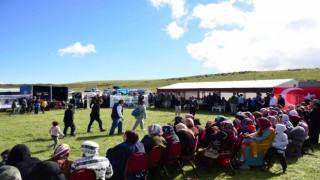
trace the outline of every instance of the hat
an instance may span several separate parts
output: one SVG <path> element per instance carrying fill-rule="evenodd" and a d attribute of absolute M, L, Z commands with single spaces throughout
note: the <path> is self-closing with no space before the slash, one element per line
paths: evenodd
<path fill-rule="evenodd" d="M 97 155 L 98 155 L 99 145 L 97 143 L 90 141 L 86 141 L 82 143 L 81 147 L 81 151 L 84 155 L 86 157 L 91 157 Z"/>
<path fill-rule="evenodd" d="M 255 118 L 259 118 L 262 117 L 262 113 L 258 111 L 253 112 L 252 114 Z"/>
<path fill-rule="evenodd" d="M 69 156 L 70 148 L 68 144 L 61 144 L 57 146 L 54 152 L 54 154 L 52 158 L 52 160 L 66 159 Z"/>

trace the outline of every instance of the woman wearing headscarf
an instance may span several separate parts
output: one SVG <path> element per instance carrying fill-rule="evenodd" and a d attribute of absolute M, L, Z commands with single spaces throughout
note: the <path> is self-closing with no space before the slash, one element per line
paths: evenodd
<path fill-rule="evenodd" d="M 60 168 L 56 162 L 50 161 L 41 161 L 43 162 L 39 162 L 35 167 L 33 171 L 34 175 L 34 180 L 49 180 L 47 179 L 56 180 L 66 180 L 66 179 L 64 175 L 61 171 Z"/>
<path fill-rule="evenodd" d="M 178 136 L 182 146 L 181 153 L 183 155 L 191 155 L 193 152 L 194 147 L 195 143 L 195 137 L 192 130 L 191 132 L 190 128 L 189 130 L 185 124 L 180 123 L 176 125 L 177 136 Z"/>
<path fill-rule="evenodd" d="M 17 144 L 11 149 L 6 165 L 9 165 L 14 166 L 20 170 L 21 176 L 23 180 L 33 180 L 31 172 L 32 172 L 32 170 L 40 160 L 38 158 L 32 157 L 29 149 L 26 145 L 22 144 Z"/>
<path fill-rule="evenodd" d="M 185 121 L 186 126 L 192 131 L 193 131 L 193 132 L 195 136 L 198 135 L 199 131 L 197 128 L 196 126 L 195 128 L 194 121 L 194 120 L 190 118 L 186 118 Z"/>
<path fill-rule="evenodd" d="M 124 133 L 123 138 L 123 142 L 119 144 L 114 147 L 107 150 L 106 156 L 109 160 L 112 165 L 114 172 L 112 178 L 116 180 L 120 179 L 124 179 L 125 176 L 126 166 L 128 160 L 133 153 L 140 152 L 145 152 L 144 145 L 140 142 L 138 141 L 139 137 L 136 131 L 130 130 L 128 130 Z"/>
<path fill-rule="evenodd" d="M 179 138 L 178 137 L 174 131 L 173 127 L 169 125 L 166 125 L 162 127 L 162 131 L 163 131 L 162 137 L 166 140 L 167 144 L 167 146 L 169 146 L 176 142 L 180 142 Z"/>
<path fill-rule="evenodd" d="M 275 136 L 275 132 L 273 128 L 272 129 L 272 124 L 269 119 L 262 117 L 258 119 L 259 130 L 254 133 L 245 135 L 247 136 L 245 137 L 251 140 L 245 148 L 244 160 L 244 164 L 240 167 L 243 168 L 249 168 L 249 166 L 261 166 L 263 162 L 263 157 L 271 146 Z"/>
<path fill-rule="evenodd" d="M 50 160 L 55 162 L 58 163 L 58 164 L 60 168 L 63 172 L 65 177 L 68 178 L 70 174 L 70 169 L 73 162 L 73 161 L 68 160 L 70 149 L 69 145 L 67 144 L 61 144 L 57 146 L 51 159 Z"/>
<path fill-rule="evenodd" d="M 292 123 L 291 124 L 290 119 L 288 115 L 286 114 L 282 114 L 281 117 L 281 124 L 285 125 L 287 130 L 285 132 L 288 134 L 294 127 Z"/>
<path fill-rule="evenodd" d="M 148 132 L 149 134 L 144 136 L 142 140 L 140 141 L 143 143 L 146 153 L 149 154 L 153 148 L 153 147 L 158 146 L 165 148 L 167 143 L 163 137 L 162 136 L 163 133 L 162 130 L 161 126 L 157 124 L 153 124 L 148 127 Z"/>

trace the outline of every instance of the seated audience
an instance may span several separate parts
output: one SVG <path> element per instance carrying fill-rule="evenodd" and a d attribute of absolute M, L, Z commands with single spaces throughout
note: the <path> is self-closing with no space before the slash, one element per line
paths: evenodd
<path fill-rule="evenodd" d="M 64 176 L 63 172 L 61 172 L 60 168 L 56 162 L 50 161 L 44 161 L 37 163 L 37 164 L 33 170 L 34 180 L 66 180 L 65 176 Z"/>
<path fill-rule="evenodd" d="M 189 155 L 193 154 L 193 151 L 195 143 L 195 137 L 192 130 L 191 132 L 190 128 L 189 130 L 185 124 L 180 123 L 176 125 L 177 136 L 178 136 L 182 146 L 181 154 L 184 155 Z"/>
<path fill-rule="evenodd" d="M 287 157 L 300 157 L 302 154 L 302 152 L 301 152 L 303 144 L 305 140 L 305 130 L 304 128 L 300 126 L 295 126 L 288 134 L 288 139 L 289 143 L 287 146 L 286 153 Z"/>
<path fill-rule="evenodd" d="M 167 143 L 163 137 L 162 136 L 163 133 L 162 130 L 161 126 L 157 124 L 153 124 L 148 127 L 148 132 L 149 134 L 144 136 L 142 140 L 140 141 L 143 143 L 146 153 L 149 154 L 153 148 L 153 147 L 158 146 L 165 148 Z"/>
<path fill-rule="evenodd" d="M 22 144 L 17 144 L 11 149 L 6 165 L 9 165 L 14 166 L 20 170 L 21 176 L 23 180 L 33 180 L 32 175 L 32 171 L 33 169 L 40 160 L 38 158 L 32 157 L 29 149 L 26 145 Z"/>
<path fill-rule="evenodd" d="M 110 161 L 114 170 L 114 175 L 113 173 L 112 179 L 118 180 L 119 179 L 124 179 L 126 175 L 125 173 L 126 169 L 126 165 L 128 160 L 133 153 L 140 152 L 145 152 L 144 145 L 140 142 L 138 142 L 139 138 L 138 133 L 137 135 L 136 131 L 131 130 L 127 130 L 124 134 L 123 136 L 123 140 L 124 142 L 114 147 L 107 150 L 106 156 Z M 131 175 L 134 176 L 136 175 Z"/>
<path fill-rule="evenodd" d="M 4 166 L 0 166 L 0 179 L 3 180 L 22 180 L 22 178 L 20 172 L 16 167 L 7 165 L 2 165 Z"/>
<path fill-rule="evenodd" d="M 272 127 L 272 123 L 266 118 L 263 117 L 258 119 L 259 130 L 254 133 L 250 134 L 246 134 L 246 138 L 243 142 L 241 149 L 241 154 L 240 161 L 244 160 L 244 164 L 242 164 L 241 168 L 250 168 L 250 166 L 261 166 L 262 164 L 262 159 L 264 155 L 265 155 L 267 151 L 272 145 L 275 135 L 274 129 Z"/>
<path fill-rule="evenodd" d="M 110 178 L 113 174 L 113 169 L 108 159 L 104 157 L 100 156 L 98 156 L 99 145 L 97 143 L 90 141 L 86 141 L 81 144 L 81 146 L 82 158 L 79 159 L 74 161 L 71 166 L 71 173 L 78 169 L 89 169 L 94 170 L 94 171 L 96 175 L 96 179 L 101 179 Z"/>
<path fill-rule="evenodd" d="M 59 166 L 63 172 L 66 178 L 68 178 L 70 174 L 71 164 L 72 166 L 73 161 L 68 160 L 70 149 L 69 145 L 67 144 L 61 144 L 57 146 L 54 152 L 54 154 L 52 158 L 49 160 L 57 162 Z"/>

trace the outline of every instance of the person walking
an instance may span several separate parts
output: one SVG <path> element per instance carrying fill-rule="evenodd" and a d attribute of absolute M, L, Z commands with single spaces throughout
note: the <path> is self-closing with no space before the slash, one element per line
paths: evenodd
<path fill-rule="evenodd" d="M 114 131 L 118 126 L 118 134 L 122 134 L 122 121 L 124 120 L 123 113 L 123 106 L 124 102 L 122 99 L 117 102 L 119 103 L 115 103 L 113 106 L 111 116 L 113 122 L 109 133 L 110 136 L 114 135 Z"/>
<path fill-rule="evenodd" d="M 16 100 L 16 99 L 12 102 L 11 107 L 11 114 L 10 112 L 9 116 L 14 115 L 16 107 L 17 107 Z"/>
<path fill-rule="evenodd" d="M 96 101 L 95 102 L 93 106 L 92 105 L 92 110 L 90 114 L 90 121 L 88 125 L 87 132 L 91 132 L 90 130 L 92 125 L 95 120 L 99 123 L 99 127 L 101 132 L 103 132 L 106 130 L 102 128 L 102 122 L 100 116 L 100 105 L 102 104 L 102 100 L 100 99 Z"/>
<path fill-rule="evenodd" d="M 136 121 L 134 125 L 132 130 L 135 130 L 140 123 L 140 126 L 141 130 L 144 130 L 144 121 L 146 118 L 146 110 L 145 101 L 143 100 L 138 102 L 139 114 L 138 116 L 135 116 Z"/>
<path fill-rule="evenodd" d="M 58 126 L 59 123 L 57 121 L 53 121 L 52 123 L 52 127 L 50 128 L 49 132 L 51 135 L 52 139 L 54 142 L 54 143 L 46 147 L 48 148 L 48 149 L 52 147 L 54 147 L 54 149 L 55 149 L 57 145 L 59 140 L 58 139 L 59 135 L 60 135 L 64 136 L 65 135 L 61 132 L 59 127 Z"/>
<path fill-rule="evenodd" d="M 69 104 L 67 110 L 65 110 L 64 117 L 64 128 L 63 132 L 66 136 L 67 135 L 67 131 L 70 126 L 71 129 L 71 134 L 69 135 L 74 136 L 75 136 L 74 131 L 75 131 L 74 116 L 73 108 L 73 104 Z"/>

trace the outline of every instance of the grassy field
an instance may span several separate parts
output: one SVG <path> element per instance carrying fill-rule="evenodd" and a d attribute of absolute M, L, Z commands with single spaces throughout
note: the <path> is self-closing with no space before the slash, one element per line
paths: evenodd
<path fill-rule="evenodd" d="M 258 71 L 238 72 L 230 73 L 210 74 L 194 76 L 186 77 L 182 77 L 166 79 L 152 80 L 121 80 L 97 81 L 81 82 L 77 82 L 66 84 L 55 84 L 58 86 L 66 86 L 70 89 L 78 91 L 82 91 L 88 88 L 96 87 L 101 90 L 108 89 L 112 89 L 113 86 L 120 86 L 124 88 L 135 88 L 156 91 L 157 88 L 169 85 L 180 82 L 196 82 L 219 81 L 227 81 L 250 80 L 255 80 L 278 79 L 295 79 L 303 81 L 320 81 L 320 69 L 315 68 L 313 69 L 301 69 L 289 70 L 267 71 Z M 0 84 L 0 88 L 17 87 L 24 84 L 14 84 L 16 85 L 8 84 Z"/>
<path fill-rule="evenodd" d="M 48 132 L 53 120 L 57 120 L 60 124 L 60 128 L 63 129 L 63 116 L 64 110 L 53 110 L 42 114 L 28 114 L 8 116 L 8 112 L 0 112 L 0 151 L 11 148 L 16 144 L 21 143 L 25 144 L 30 148 L 32 155 L 43 160 L 49 159 L 54 150 L 47 150 L 46 146 L 52 143 L 51 137 Z M 201 179 L 247 179 L 251 180 L 262 179 L 295 179 L 299 180 L 304 179 L 318 179 L 320 175 L 319 169 L 320 165 L 319 156 L 320 145 L 313 147 L 316 149 L 315 156 L 307 155 L 301 158 L 295 159 L 288 159 L 288 174 L 280 174 L 281 166 L 277 162 L 269 172 L 258 168 L 256 169 L 244 170 L 236 169 L 236 175 L 231 176 L 229 169 L 223 168 L 219 166 L 213 166 L 211 171 L 198 170 Z M 122 141 L 122 136 L 115 136 L 111 137 L 107 136 L 108 132 L 100 132 L 96 121 L 92 127 L 92 133 L 87 133 L 86 131 L 89 118 L 90 110 L 77 110 L 75 115 L 76 133 L 76 137 L 72 137 L 68 136 L 60 139 L 59 143 L 66 143 L 70 145 L 71 149 L 70 159 L 74 160 L 81 157 L 80 147 L 82 142 L 88 140 L 97 142 L 100 146 L 99 154 L 104 157 L 107 149 L 114 146 Z M 163 125 L 173 120 L 174 116 L 173 109 L 148 109 L 148 117 L 145 123 L 147 125 L 155 123 Z M 110 109 L 101 109 L 101 118 L 105 129 L 109 130 L 111 125 Z M 135 120 L 131 115 L 131 109 L 125 109 L 124 114 L 125 114 L 124 129 L 131 129 Z M 215 114 L 205 111 L 200 111 L 197 116 L 204 125 L 207 120 L 213 119 L 219 114 Z M 187 177 L 195 177 L 190 166 L 186 165 L 183 169 L 187 172 Z M 170 176 L 175 179 L 183 179 L 178 171 Z M 148 132 L 139 130 L 138 131 L 140 139 Z M 183 111 L 183 116 L 188 112 Z"/>

